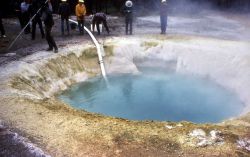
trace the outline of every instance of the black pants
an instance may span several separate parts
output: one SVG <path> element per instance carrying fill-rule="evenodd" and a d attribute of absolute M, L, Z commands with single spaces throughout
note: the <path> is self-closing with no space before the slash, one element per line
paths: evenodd
<path fill-rule="evenodd" d="M 23 21 L 22 16 L 22 15 L 20 11 L 18 11 L 17 10 L 16 15 L 18 18 L 20 24 L 21 30 L 23 27 L 22 26 L 24 25 L 22 19 Z"/>
<path fill-rule="evenodd" d="M 84 20 L 78 20 L 78 24 L 79 32 L 82 34 L 84 34 Z"/>
<path fill-rule="evenodd" d="M 133 30 L 133 26 L 132 25 L 133 21 L 132 18 L 127 18 L 125 19 L 126 29 L 126 34 L 127 36 L 129 31 L 130 35 L 132 34 Z"/>
<path fill-rule="evenodd" d="M 57 46 L 52 35 L 51 34 L 52 26 L 45 26 L 46 38 L 47 41 L 50 49 L 54 49 L 53 48 L 57 50 Z"/>
<path fill-rule="evenodd" d="M 2 23 L 2 18 L 0 16 L 0 27 L 1 35 L 5 35 L 5 30 Z"/>
<path fill-rule="evenodd" d="M 45 35 L 44 32 L 41 19 L 39 16 L 37 16 L 33 19 L 32 24 L 32 39 L 34 40 L 35 39 L 36 31 L 36 26 L 38 23 L 42 37 L 43 39 Z"/>
<path fill-rule="evenodd" d="M 69 35 L 69 18 L 67 18 L 61 17 L 61 31 L 63 36 L 64 34 L 64 20 L 66 24 L 66 27 L 68 35 Z"/>
<path fill-rule="evenodd" d="M 29 20 L 29 16 L 28 12 L 24 12 L 26 13 L 22 13 L 22 20 L 23 24 L 22 22 L 22 28 L 24 28 L 27 24 L 27 27 L 25 29 L 25 33 L 30 33 L 30 24 L 28 24 Z"/>
<path fill-rule="evenodd" d="M 108 33 L 109 33 L 109 29 L 107 23 L 107 21 L 105 20 L 101 20 L 103 21 L 99 21 L 95 22 L 93 26 L 94 27 L 94 25 L 96 25 L 98 33 L 99 36 L 100 34 L 100 25 L 102 22 L 107 32 Z M 93 28 L 93 29 L 94 29 L 94 28 Z"/>

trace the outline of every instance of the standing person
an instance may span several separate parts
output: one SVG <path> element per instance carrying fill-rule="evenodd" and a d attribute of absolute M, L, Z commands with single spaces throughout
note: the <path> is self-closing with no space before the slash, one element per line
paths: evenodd
<path fill-rule="evenodd" d="M 93 16 L 92 23 L 92 29 L 94 33 L 94 29 L 96 25 L 96 27 L 98 32 L 98 35 L 100 35 L 100 26 L 99 26 L 102 22 L 104 26 L 105 27 L 108 34 L 109 34 L 109 29 L 107 25 L 107 18 L 105 13 L 99 12 L 101 13 L 97 13 Z"/>
<path fill-rule="evenodd" d="M 76 6 L 75 11 L 75 13 L 77 17 L 78 25 L 80 34 L 83 34 L 84 36 L 84 23 L 86 12 L 86 8 L 84 4 L 84 0 L 79 0 L 79 2 Z"/>
<path fill-rule="evenodd" d="M 125 15 L 125 21 L 126 27 L 126 32 L 125 30 L 126 35 L 128 35 L 128 31 L 130 35 L 132 35 L 133 29 L 133 25 L 132 27 L 133 23 L 133 2 L 131 0 L 127 0 L 125 3 L 123 11 Z"/>
<path fill-rule="evenodd" d="M 4 25 L 3 27 L 2 20 L 2 8 L 0 11 L 0 27 L 1 37 L 5 38 L 6 37 L 5 32 Z"/>
<path fill-rule="evenodd" d="M 21 4 L 21 14 L 23 23 L 22 28 L 24 28 L 28 23 L 28 25 L 25 29 L 25 34 L 31 33 L 30 32 L 29 17 L 29 13 L 28 11 L 30 6 L 29 1 L 30 0 L 24 0 Z"/>
<path fill-rule="evenodd" d="M 45 4 L 42 10 L 42 20 L 44 21 L 45 29 L 46 34 L 45 34 L 47 42 L 48 42 L 49 48 L 48 47 L 47 51 L 52 51 L 54 47 L 54 52 L 57 53 L 58 51 L 58 49 L 53 37 L 51 34 L 51 31 L 54 24 L 54 22 L 52 14 L 52 9 L 48 3 L 46 3 L 46 6 Z"/>
<path fill-rule="evenodd" d="M 40 15 L 41 13 L 39 12 L 38 14 L 37 12 L 43 4 L 38 0 L 32 0 L 32 3 L 30 7 L 29 6 L 29 11 L 30 11 L 32 18 L 35 15 L 34 19 L 32 21 L 32 40 L 35 40 L 36 30 L 36 26 L 38 23 L 38 27 L 39 26 L 42 38 L 46 37 L 45 36 L 44 32 Z"/>
<path fill-rule="evenodd" d="M 14 11 L 16 15 L 18 18 L 20 25 L 21 28 L 24 28 L 22 26 L 24 25 L 23 18 L 22 20 L 21 6 L 22 0 L 15 0 L 13 5 L 14 9 Z"/>
<path fill-rule="evenodd" d="M 161 34 L 166 34 L 167 22 L 167 1 L 165 0 L 161 0 L 160 11 L 160 15 L 161 29 Z"/>
<path fill-rule="evenodd" d="M 64 34 L 64 22 L 65 20 L 67 31 L 67 35 L 69 35 L 69 21 L 70 11 L 70 7 L 68 3 L 67 4 L 67 0 L 60 0 L 63 2 L 61 3 L 60 3 L 58 12 L 61 17 L 61 32 L 63 36 Z"/>

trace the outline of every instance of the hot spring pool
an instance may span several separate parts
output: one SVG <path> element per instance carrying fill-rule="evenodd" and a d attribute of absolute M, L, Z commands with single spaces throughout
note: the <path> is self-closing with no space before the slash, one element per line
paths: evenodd
<path fill-rule="evenodd" d="M 152 72 L 146 72 L 139 75 L 129 75 L 109 76 L 108 78 L 109 82 L 107 84 L 103 78 L 94 78 L 73 86 L 59 95 L 59 99 L 69 104 L 78 109 L 83 109 L 90 112 L 99 113 L 106 115 L 134 120 L 148 120 L 171 121 L 190 121 L 198 123 L 211 122 L 219 122 L 225 119 L 239 115 L 244 107 L 240 100 L 232 93 L 220 86 L 208 80 L 196 77 L 172 73 Z"/>

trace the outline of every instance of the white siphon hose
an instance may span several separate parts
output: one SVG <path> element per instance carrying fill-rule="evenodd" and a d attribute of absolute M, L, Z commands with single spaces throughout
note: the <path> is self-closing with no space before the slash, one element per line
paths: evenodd
<path fill-rule="evenodd" d="M 104 63 L 102 55 L 103 47 L 99 44 L 97 40 L 93 34 L 88 28 L 84 26 L 84 30 L 88 33 L 95 45 L 97 49 L 98 58 L 101 70 L 102 75 L 105 80 L 107 80 L 106 73 L 104 65 Z M 73 23 L 78 24 L 77 22 L 71 19 L 68 20 Z"/>

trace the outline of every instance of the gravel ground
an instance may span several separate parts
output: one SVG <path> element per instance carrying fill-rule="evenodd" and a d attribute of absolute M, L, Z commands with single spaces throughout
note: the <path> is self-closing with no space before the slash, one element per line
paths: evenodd
<path fill-rule="evenodd" d="M 223 12 L 203 11 L 198 14 L 186 15 L 170 15 L 168 22 L 168 34 L 183 34 L 188 35 L 203 36 L 222 39 L 231 40 L 245 40 L 250 41 L 250 34 L 249 19 L 250 15 L 232 14 L 228 14 Z M 0 38 L 0 65 L 5 64 L 11 61 L 16 60 L 27 55 L 34 53 L 40 50 L 44 50 L 48 47 L 45 39 L 42 39 L 38 28 L 37 27 L 36 38 L 35 40 L 31 40 L 31 34 L 22 34 L 13 47 L 9 51 L 8 48 L 9 46 L 14 39 L 21 30 L 17 19 L 4 19 L 4 24 L 6 31 L 7 38 Z M 159 15 L 150 15 L 152 16 L 137 17 L 134 23 L 134 35 L 155 34 L 159 34 L 160 30 Z M 90 41 L 90 37 L 87 35 L 81 37 L 76 29 L 71 31 L 69 36 L 62 36 L 60 30 L 60 19 L 56 14 L 54 17 L 55 21 L 55 25 L 53 29 L 53 33 L 55 40 L 59 47 L 59 49 L 63 47 L 68 44 L 75 43 L 83 43 L 87 41 Z M 106 31 L 100 36 L 97 37 L 100 39 L 104 39 L 108 36 L 119 36 L 124 35 L 125 26 L 123 18 L 119 17 L 110 16 L 108 19 L 108 24 L 111 31 L 111 35 L 107 35 Z M 87 27 L 89 27 L 91 18 L 87 17 L 86 22 Z M 73 16 L 72 19 L 76 19 Z"/>

